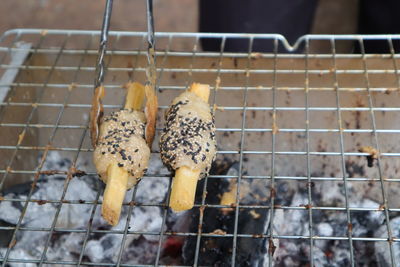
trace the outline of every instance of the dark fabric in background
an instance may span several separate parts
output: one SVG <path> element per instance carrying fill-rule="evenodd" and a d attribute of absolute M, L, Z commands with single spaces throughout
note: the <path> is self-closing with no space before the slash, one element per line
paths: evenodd
<path fill-rule="evenodd" d="M 359 22 L 358 26 L 360 34 L 400 34 L 400 0 L 360 0 Z M 389 53 L 389 46 L 387 41 L 365 41 L 364 45 L 367 53 Z M 400 52 L 400 41 L 393 41 L 395 52 Z"/>
<path fill-rule="evenodd" d="M 285 36 L 290 42 L 294 42 L 298 37 L 307 33 L 311 26 L 316 6 L 316 0 L 214 0 L 200 0 L 200 32 L 210 32 L 249 33 L 279 33 Z M 225 51 L 235 51 L 248 52 L 249 40 L 229 39 L 225 45 Z M 253 44 L 253 51 L 264 52 L 273 52 L 273 41 L 258 41 Z M 216 51 L 220 51 L 220 39 L 203 39 L 202 42 L 203 49 L 207 50 Z"/>
<path fill-rule="evenodd" d="M 310 32 L 317 4 L 317 0 L 200 0 L 200 20 L 199 27 L 200 32 L 257 33 L 279 33 L 286 37 L 289 42 L 293 44 L 299 37 Z M 400 33 L 400 19 L 398 14 L 400 11 L 400 0 L 360 0 L 359 9 L 359 29 L 358 33 L 365 34 L 371 34 Z M 249 48 L 249 41 L 242 39 L 228 39 L 225 45 L 225 51 L 247 52 Z M 387 41 L 365 41 L 365 49 L 367 53 L 389 53 L 389 47 Z M 273 42 L 268 40 L 254 42 L 252 51 L 263 52 L 274 52 Z M 220 51 L 221 39 L 208 39 L 201 39 L 203 49 L 209 51 Z M 395 50 L 400 52 L 400 41 L 394 41 Z M 360 47 L 356 42 L 355 47 L 355 51 L 360 53 Z"/>

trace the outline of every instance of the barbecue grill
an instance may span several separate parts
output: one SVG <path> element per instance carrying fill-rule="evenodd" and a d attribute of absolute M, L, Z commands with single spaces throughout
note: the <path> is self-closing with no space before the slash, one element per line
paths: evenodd
<path fill-rule="evenodd" d="M 156 141 L 163 126 L 163 114 L 173 98 L 193 81 L 210 84 L 213 90 L 210 99 L 216 117 L 218 152 L 215 170 L 199 184 L 195 206 L 189 215 L 175 215 L 167 206 L 171 175 L 159 164 L 158 143 L 154 143 L 150 169 L 139 186 L 127 193 L 121 222 L 115 228 L 107 227 L 99 214 L 103 186 L 96 178 L 96 171 L 92 163 L 88 124 L 100 31 L 16 29 L 5 32 L 0 39 L 0 152 L 0 263 L 4 266 L 20 264 L 110 266 L 195 266 L 208 265 L 206 252 L 211 244 L 224 240 L 227 249 L 224 256 L 228 265 L 244 266 L 245 242 L 262 247 L 255 266 L 288 264 L 333 265 L 379 264 L 396 266 L 400 252 L 399 221 L 400 203 L 397 196 L 400 191 L 399 164 L 400 150 L 399 57 L 392 44 L 400 35 L 305 35 L 290 45 L 282 35 L 264 34 L 156 33 L 157 85 L 160 105 Z M 142 82 L 146 80 L 146 32 L 112 32 L 105 58 L 105 113 L 121 108 L 124 96 L 121 86 L 130 80 Z M 214 198 L 219 192 L 211 187 L 216 183 L 230 181 L 238 184 L 236 205 L 222 206 Z M 210 229 L 212 215 L 224 208 L 230 210 L 230 226 L 226 229 Z M 111 247 L 110 258 L 94 258 L 96 246 L 91 245 L 106 236 L 117 243 Z M 387 54 L 367 54 L 363 46 L 367 40 L 387 42 Z M 231 39 L 242 39 L 248 43 L 248 51 L 239 53 L 226 52 L 224 46 Z M 220 43 L 220 52 L 201 51 L 201 39 L 216 38 Z M 344 42 L 358 45 L 361 53 L 338 53 L 336 47 Z M 251 49 L 256 42 L 270 42 L 275 49 L 269 53 L 260 53 Z M 331 49 L 329 54 L 315 54 L 311 48 L 315 42 L 323 42 Z M 154 227 L 149 226 L 153 221 L 142 222 L 147 214 L 158 217 Z M 243 229 L 244 221 L 253 221 L 257 227 Z M 137 247 L 142 247 L 141 256 L 133 257 Z M 163 187 L 150 186 L 155 179 Z M 256 187 L 262 192 L 253 195 Z M 157 194 L 153 200 L 147 196 Z"/>

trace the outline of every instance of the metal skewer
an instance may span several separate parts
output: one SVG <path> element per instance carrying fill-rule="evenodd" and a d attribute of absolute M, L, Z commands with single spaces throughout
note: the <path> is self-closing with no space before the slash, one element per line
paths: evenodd
<path fill-rule="evenodd" d="M 155 44 L 154 31 L 153 9 L 153 4 L 152 0 L 147 0 L 147 8 L 146 13 L 147 19 L 148 33 L 147 37 L 148 41 L 148 49 L 153 48 L 154 48 Z"/>
<path fill-rule="evenodd" d="M 108 38 L 108 33 L 110 25 L 110 22 L 112 11 L 113 0 L 107 0 L 104 14 L 99 46 L 97 63 L 96 66 L 96 77 L 94 83 L 95 87 L 94 94 L 92 100 L 92 106 L 90 114 L 90 132 L 91 136 L 92 146 L 95 147 L 97 142 L 99 131 L 99 123 L 103 114 L 103 110 L 102 99 L 104 95 L 104 89 L 103 85 L 105 73 L 104 61 L 104 57 L 106 53 Z"/>
<path fill-rule="evenodd" d="M 150 148 L 154 139 L 155 131 L 156 117 L 158 106 L 158 102 L 156 94 L 156 78 L 155 52 L 155 40 L 153 16 L 153 4 L 152 0 L 147 0 L 147 8 L 146 12 L 147 18 L 147 34 L 148 48 L 147 52 L 148 66 L 146 70 L 146 76 L 147 80 L 145 84 L 146 104 L 145 111 L 147 122 L 145 132 L 146 140 Z"/>
<path fill-rule="evenodd" d="M 147 54 L 148 64 L 148 68 L 146 72 L 147 79 L 147 83 L 149 86 L 155 90 L 156 75 L 155 58 L 155 40 L 153 13 L 153 1 L 151 0 L 147 0 L 147 8 L 146 12 L 147 20 L 147 37 L 148 47 Z"/>
<path fill-rule="evenodd" d="M 103 23 L 101 32 L 101 36 L 99 48 L 99 53 L 97 61 L 96 70 L 95 88 L 96 88 L 102 85 L 104 80 L 105 72 L 104 62 L 104 58 L 106 51 L 108 39 L 108 34 L 110 25 L 110 21 L 112 12 L 113 0 L 107 0 L 103 19 Z"/>

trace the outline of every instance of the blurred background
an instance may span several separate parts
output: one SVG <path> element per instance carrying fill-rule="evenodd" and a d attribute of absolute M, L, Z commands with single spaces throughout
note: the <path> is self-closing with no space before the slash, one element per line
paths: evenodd
<path fill-rule="evenodd" d="M 60 29 L 76 29 L 99 30 L 101 26 L 105 0 L 99 0 L 93 1 L 83 0 L 2 0 L 0 12 L 0 32 L 15 28 L 37 28 Z M 355 33 L 357 21 L 357 0 L 320 0 L 314 18 L 311 29 L 311 33 L 332 33 L 336 34 L 347 33 Z M 199 0 L 154 0 L 155 26 L 157 31 L 186 32 L 197 32 L 199 21 Z M 113 10 L 111 26 L 111 30 L 134 31 L 145 31 L 145 0 L 115 0 Z"/>

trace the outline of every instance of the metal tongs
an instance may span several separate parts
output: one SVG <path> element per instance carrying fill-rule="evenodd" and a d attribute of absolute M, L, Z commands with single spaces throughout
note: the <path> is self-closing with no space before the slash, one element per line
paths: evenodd
<path fill-rule="evenodd" d="M 93 147 L 95 148 L 98 140 L 100 123 L 102 118 L 104 109 L 103 110 L 102 98 L 104 97 L 105 91 L 103 84 L 105 73 L 105 68 L 104 57 L 106 53 L 110 23 L 112 11 L 113 0 L 107 0 L 106 3 L 100 39 L 96 69 L 96 77 L 94 83 L 95 87 L 90 114 L 90 128 L 91 142 Z M 146 73 L 147 80 L 145 85 L 147 102 L 146 103 L 145 113 L 147 118 L 146 133 L 146 140 L 150 147 L 154 138 L 155 130 L 155 119 L 158 105 L 155 92 L 156 80 L 155 51 L 155 40 L 153 16 L 153 4 L 152 0 L 146 0 L 147 4 L 147 9 L 146 13 L 147 19 L 147 39 L 148 47 L 147 51 L 148 67 Z"/>

